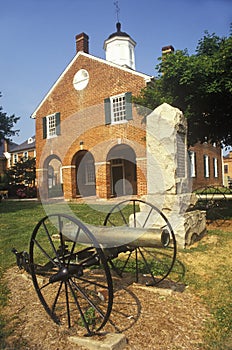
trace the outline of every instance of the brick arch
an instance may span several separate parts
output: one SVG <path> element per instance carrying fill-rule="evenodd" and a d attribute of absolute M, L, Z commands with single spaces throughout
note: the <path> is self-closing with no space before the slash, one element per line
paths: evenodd
<path fill-rule="evenodd" d="M 87 131 L 77 137 L 70 145 L 63 160 L 64 165 L 68 165 L 72 164 L 73 158 L 77 151 L 84 149 L 88 150 L 94 155 L 95 161 L 99 162 L 105 160 L 110 149 L 118 144 L 123 143 L 133 148 L 136 154 L 136 157 L 145 157 L 146 151 L 146 143 L 145 138 L 146 134 L 145 130 L 133 125 L 115 125 L 112 127 L 106 128 L 105 125 L 101 125 L 92 127 L 90 127 Z"/>
<path fill-rule="evenodd" d="M 108 153 L 106 158 L 106 162 L 110 165 L 110 175 L 109 179 L 111 191 L 111 195 L 115 196 L 132 195 L 137 195 L 137 174 L 136 155 L 134 149 L 130 146 L 124 143 L 118 144 L 111 148 Z"/>
<path fill-rule="evenodd" d="M 83 197 L 92 196 L 96 195 L 96 186 L 95 165 L 95 161 L 92 153 L 87 150 L 78 150 L 74 155 L 72 161 L 72 173 L 71 180 L 73 188 L 74 195 Z"/>
<path fill-rule="evenodd" d="M 54 159 L 58 160 L 62 165 L 62 162 L 59 156 L 55 154 L 51 154 L 53 155 L 50 155 L 46 158 L 45 159 L 43 163 L 43 167 L 46 169 L 47 169 L 50 162 Z"/>
<path fill-rule="evenodd" d="M 63 195 L 63 191 L 62 168 L 62 162 L 59 156 L 55 154 L 51 155 L 50 155 L 44 159 L 43 163 L 43 167 L 39 169 L 37 169 L 37 179 L 38 185 L 39 195 L 42 200 L 45 199 L 45 200 L 50 197 L 54 197 L 61 196 Z"/>

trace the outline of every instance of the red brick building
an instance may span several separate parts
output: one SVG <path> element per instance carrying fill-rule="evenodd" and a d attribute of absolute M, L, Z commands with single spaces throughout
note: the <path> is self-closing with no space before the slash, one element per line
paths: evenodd
<path fill-rule="evenodd" d="M 150 82 L 153 77 L 136 71 L 134 50 L 136 43 L 127 33 L 121 31 L 121 25 L 117 22 L 117 31 L 109 36 L 104 45 L 106 59 L 97 58 L 89 53 L 88 36 L 84 33 L 76 35 L 76 55 L 41 102 L 32 115 L 36 120 L 36 139 L 37 181 L 41 197 L 46 198 L 50 195 L 56 186 L 62 187 L 65 199 L 71 199 L 81 196 L 95 196 L 102 198 L 132 194 L 141 196 L 147 193 L 146 180 L 146 126 L 140 122 L 142 118 L 137 112 L 136 107 L 131 102 L 132 96 L 139 95 L 140 91 Z M 217 158 L 218 172 L 216 177 L 221 178 L 220 165 L 220 159 Z M 196 170 L 195 177 L 200 176 L 202 170 Z M 217 157 L 221 156 L 217 152 Z"/>
<path fill-rule="evenodd" d="M 193 190 L 208 186 L 223 186 L 222 163 L 221 148 L 206 142 L 204 143 L 198 143 L 193 146 L 195 147 L 190 147 L 189 151 L 190 165 L 190 174 L 192 178 Z"/>

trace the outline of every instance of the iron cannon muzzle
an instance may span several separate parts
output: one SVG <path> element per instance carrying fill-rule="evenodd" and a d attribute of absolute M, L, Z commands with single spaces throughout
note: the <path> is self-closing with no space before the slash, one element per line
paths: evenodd
<path fill-rule="evenodd" d="M 170 243 L 170 234 L 168 230 L 166 229 L 165 228 L 162 232 L 161 237 L 161 242 L 163 246 L 164 247 L 168 247 Z"/>

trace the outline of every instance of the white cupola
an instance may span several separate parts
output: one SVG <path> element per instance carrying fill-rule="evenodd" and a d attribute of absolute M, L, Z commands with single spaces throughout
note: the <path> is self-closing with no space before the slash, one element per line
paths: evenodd
<path fill-rule="evenodd" d="M 119 65 L 124 66 L 131 68 L 135 70 L 135 56 L 134 51 L 136 43 L 127 33 L 121 31 L 121 23 L 117 22 L 116 26 L 117 30 L 116 32 L 112 34 L 105 40 L 104 44 L 104 48 L 106 55 L 106 60 L 115 63 Z"/>

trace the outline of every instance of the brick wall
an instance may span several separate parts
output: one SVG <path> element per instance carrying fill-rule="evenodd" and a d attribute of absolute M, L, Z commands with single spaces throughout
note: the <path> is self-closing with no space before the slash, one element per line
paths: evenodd
<path fill-rule="evenodd" d="M 57 155 L 60 159 L 63 167 L 63 179 L 65 198 L 69 199 L 75 197 L 76 190 L 75 185 L 76 172 L 75 165 L 75 156 L 79 150 L 85 150 L 91 152 L 94 158 L 96 163 L 101 163 L 105 165 L 95 167 L 96 175 L 96 191 L 98 196 L 104 198 L 110 196 L 110 186 L 109 182 L 110 174 L 109 166 L 106 161 L 110 149 L 119 143 L 125 144 L 133 149 L 137 158 L 146 157 L 145 142 L 145 126 L 141 124 L 141 116 L 138 116 L 135 109 L 133 111 L 133 119 L 127 123 L 118 125 L 105 125 L 104 102 L 105 98 L 122 93 L 130 92 L 134 95 L 138 95 L 141 89 L 146 86 L 144 78 L 122 69 L 103 63 L 88 56 L 80 54 L 76 60 L 72 63 L 52 89 L 36 113 L 36 150 L 37 168 L 43 172 L 46 158 L 53 153 Z M 57 112 L 60 112 L 61 126 L 61 136 L 48 140 L 43 139 L 43 117 Z M 73 78 L 75 74 L 79 69 L 86 69 L 89 74 L 89 82 L 86 88 L 80 91 L 75 90 L 73 86 Z M 145 189 L 144 170 L 137 169 L 138 194 L 145 194 Z"/>
<path fill-rule="evenodd" d="M 195 151 L 196 173 L 196 177 L 192 178 L 193 182 L 193 190 L 203 187 L 210 186 L 222 186 L 223 181 L 222 180 L 222 168 L 221 147 L 215 147 L 211 144 L 207 143 L 197 143 L 194 147 L 190 147 L 190 151 Z M 206 178 L 205 173 L 204 156 L 208 156 L 209 162 L 209 176 Z M 214 161 L 215 157 L 217 160 L 217 177 L 215 176 Z"/>

